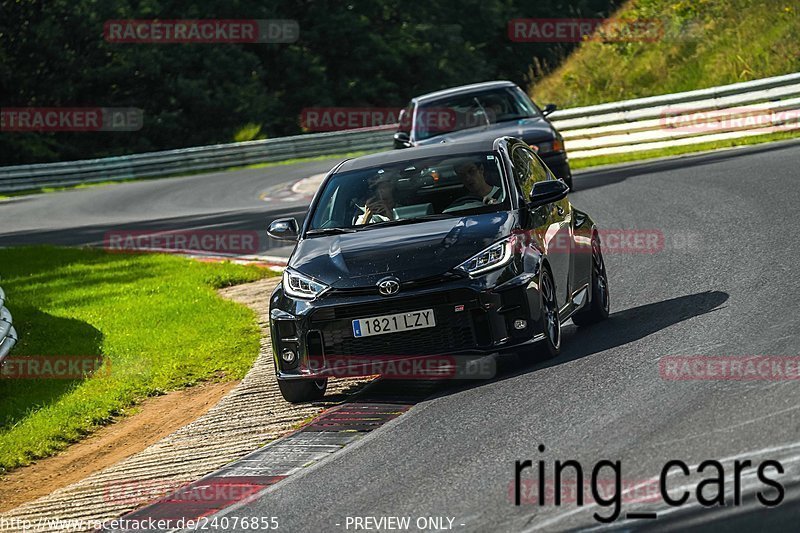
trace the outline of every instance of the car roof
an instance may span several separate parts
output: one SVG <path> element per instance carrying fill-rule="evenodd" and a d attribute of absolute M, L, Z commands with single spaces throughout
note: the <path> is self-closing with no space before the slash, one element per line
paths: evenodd
<path fill-rule="evenodd" d="M 515 83 L 505 80 L 492 81 L 460 86 L 446 89 L 429 93 L 413 98 L 412 101 L 418 102 L 437 99 L 444 97 L 466 94 L 492 89 L 506 87 L 516 87 Z"/>
<path fill-rule="evenodd" d="M 495 138 L 474 141 L 450 143 L 441 143 L 420 147 L 399 149 L 367 155 L 345 161 L 337 170 L 337 173 L 376 167 L 407 161 L 442 156 L 486 152 L 493 151 Z"/>

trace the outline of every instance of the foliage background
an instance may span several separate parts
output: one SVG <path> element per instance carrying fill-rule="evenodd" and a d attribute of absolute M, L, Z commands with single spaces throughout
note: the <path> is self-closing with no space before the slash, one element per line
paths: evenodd
<path fill-rule="evenodd" d="M 303 106 L 402 106 L 413 95 L 449 86 L 494 79 L 508 79 L 527 86 L 531 63 L 545 68 L 559 63 L 575 45 L 565 44 L 512 43 L 507 36 L 508 19 L 526 17 L 603 17 L 614 11 L 622 0 L 537 0 L 444 0 L 440 1 L 384 0 L 281 0 L 266 2 L 253 0 L 0 0 L 0 107 L 137 107 L 144 110 L 144 128 L 137 132 L 47 133 L 0 132 L 0 165 L 81 159 L 300 133 L 298 117 Z M 294 44 L 122 44 L 105 42 L 102 28 L 107 19 L 297 19 L 301 38 Z"/>
<path fill-rule="evenodd" d="M 663 33 L 661 38 L 653 42 L 585 42 L 557 69 L 535 83 L 530 92 L 540 100 L 554 102 L 563 107 L 572 107 L 723 85 L 800 71 L 800 3 L 796 0 L 634 0 L 626 3 L 614 16 L 623 20 L 651 20 L 659 23 Z"/>

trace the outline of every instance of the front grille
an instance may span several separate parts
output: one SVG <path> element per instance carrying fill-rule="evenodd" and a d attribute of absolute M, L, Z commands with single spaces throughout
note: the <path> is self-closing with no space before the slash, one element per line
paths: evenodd
<path fill-rule="evenodd" d="M 312 324 L 322 321 L 340 319 L 365 318 L 369 317 L 436 307 L 447 304 L 466 304 L 475 299 L 475 295 L 469 291 L 463 291 L 440 292 L 428 294 L 416 295 L 412 297 L 389 297 L 358 304 L 343 305 L 318 309 L 311 316 Z"/>
<path fill-rule="evenodd" d="M 462 277 L 452 273 L 446 273 L 439 275 L 433 276 L 412 281 L 401 282 L 401 292 L 412 290 L 418 290 L 438 286 L 456 279 Z M 328 292 L 328 296 L 352 296 L 379 295 L 378 286 L 368 286 L 366 287 L 344 288 L 345 289 L 335 288 Z"/>
<path fill-rule="evenodd" d="M 315 311 L 311 318 L 311 328 L 321 331 L 326 355 L 341 356 L 357 355 L 372 356 L 412 356 L 442 354 L 476 348 L 475 334 L 469 310 L 475 304 L 473 295 L 468 300 L 466 294 L 456 292 L 432 294 L 390 301 L 378 301 Z M 434 309 L 436 327 L 357 338 L 353 336 L 352 319 L 390 314 L 427 308 Z M 465 311 L 455 312 L 455 305 L 465 305 Z"/>

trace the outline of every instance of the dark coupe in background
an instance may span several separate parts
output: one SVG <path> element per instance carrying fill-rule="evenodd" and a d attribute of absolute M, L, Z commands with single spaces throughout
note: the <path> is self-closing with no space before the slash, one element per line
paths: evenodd
<path fill-rule="evenodd" d="M 427 94 L 413 98 L 401 112 L 399 128 L 394 137 L 394 148 L 407 148 L 445 142 L 459 142 L 483 139 L 491 141 L 501 136 L 510 136 L 520 139 L 533 148 L 557 177 L 565 181 L 572 191 L 573 187 L 572 176 L 562 137 L 546 116 L 556 110 L 555 104 L 548 104 L 541 110 L 520 87 L 509 81 L 493 81 L 452 88 Z"/>
<path fill-rule="evenodd" d="M 570 205 L 567 185 L 553 175 L 527 143 L 507 136 L 491 141 L 447 143 L 405 151 L 384 152 L 342 162 L 327 175 L 315 197 L 301 229 L 293 218 L 273 221 L 268 232 L 273 239 L 298 240 L 280 284 L 273 293 L 270 304 L 272 343 L 278 381 L 284 397 L 293 403 L 322 397 L 327 385 L 327 364 L 342 357 L 411 358 L 441 354 L 468 358 L 508 352 L 529 358 L 529 346 L 539 342 L 543 356 L 556 356 L 561 346 L 561 324 L 571 317 L 578 326 L 607 318 L 609 307 L 607 278 L 597 229 L 589 216 Z"/>

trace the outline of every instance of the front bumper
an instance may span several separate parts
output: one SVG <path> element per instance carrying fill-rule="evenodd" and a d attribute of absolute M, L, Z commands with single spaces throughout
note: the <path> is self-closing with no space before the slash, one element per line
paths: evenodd
<path fill-rule="evenodd" d="M 515 275 L 503 271 L 474 279 L 456 276 L 433 283 L 429 286 L 401 290 L 396 296 L 384 297 L 369 289 L 330 291 L 320 299 L 308 302 L 287 297 L 279 284 L 271 299 L 271 326 L 273 353 L 278 379 L 314 378 L 358 375 L 351 371 L 365 362 L 434 358 L 440 360 L 444 357 L 462 362 L 501 352 L 512 351 L 543 338 L 539 318 L 538 272 Z M 425 309 L 433 309 L 436 327 L 357 338 L 353 335 L 352 320 Z M 287 349 L 295 353 L 295 361 L 287 362 L 281 356 Z M 525 328 L 517 329 L 514 323 L 518 320 L 525 320 Z M 354 362 L 349 369 L 341 367 L 348 361 Z"/>

